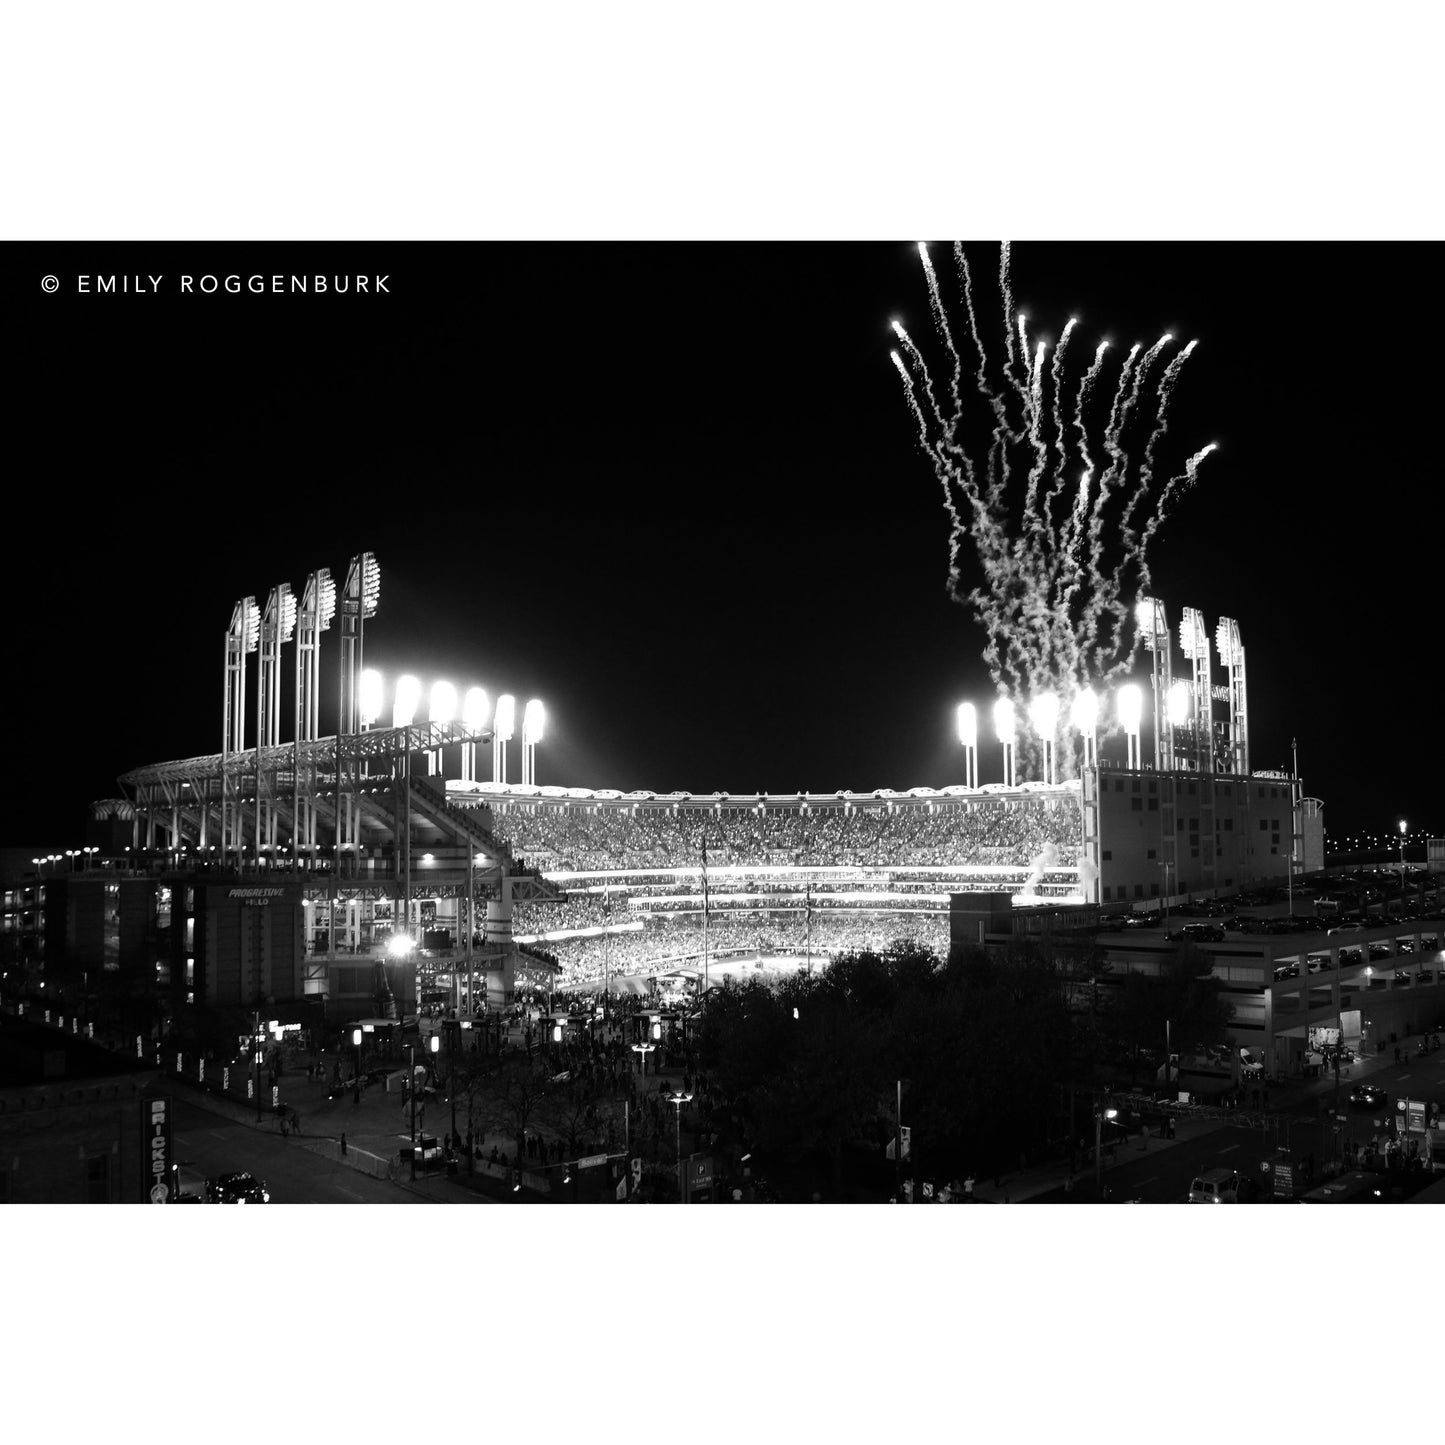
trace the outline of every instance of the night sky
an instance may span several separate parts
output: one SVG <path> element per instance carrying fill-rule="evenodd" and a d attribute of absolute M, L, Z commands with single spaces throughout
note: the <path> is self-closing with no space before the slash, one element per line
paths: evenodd
<path fill-rule="evenodd" d="M 366 665 L 544 700 L 549 721 L 537 764 L 541 784 L 748 793 L 941 786 L 964 781 L 953 710 L 991 697 L 979 626 L 946 592 L 948 520 L 889 357 L 891 316 L 929 337 L 927 294 L 912 237 L 894 243 L 190 245 L 11 245 L 0 253 L 12 359 L 5 593 L 9 793 L 1 842 L 55 849 L 78 845 L 89 802 L 118 794 L 117 775 L 145 763 L 221 750 L 224 637 L 234 602 L 327 565 L 340 583 L 352 554 L 372 549 L 382 566 L 381 607 L 366 631 Z M 1176 390 L 1162 464 L 1218 441 L 1195 489 L 1175 502 L 1150 559 L 1175 629 L 1182 605 L 1238 619 L 1248 654 L 1252 763 L 1287 769 L 1291 740 L 1331 833 L 1411 826 L 1445 832 L 1445 792 L 1433 753 L 1441 632 L 1441 247 L 1432 244 L 1021 243 L 1013 246 L 1014 299 L 1048 335 L 1079 315 L 1078 359 L 1103 336 L 1150 345 L 1165 328 L 1200 342 Z M 386 273 L 389 296 L 178 295 L 178 275 Z M 78 295 L 78 276 L 162 276 L 161 294 Z M 336 726 L 337 628 L 323 638 L 321 730 Z M 992 735 L 979 748 L 982 782 L 1003 777 Z M 282 738 L 290 739 L 292 648 L 286 648 Z M 970 246 L 977 273 L 996 270 L 996 243 Z M 254 726 L 255 668 L 248 674 L 248 737 Z M 947 245 L 933 251 L 948 282 Z"/>

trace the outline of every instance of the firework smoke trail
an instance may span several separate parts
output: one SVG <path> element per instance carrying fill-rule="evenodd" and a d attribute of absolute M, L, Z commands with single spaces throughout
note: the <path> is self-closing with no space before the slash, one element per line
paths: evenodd
<path fill-rule="evenodd" d="M 1066 484 L 1065 469 L 1066 446 L 1062 402 L 1063 389 L 1062 368 L 1065 351 L 1070 335 L 1077 324 L 1077 317 L 1071 317 L 1065 327 L 1055 348 L 1051 370 L 1051 379 L 1053 390 L 1053 433 L 1059 454 L 1053 485 L 1045 495 L 1043 507 L 1043 519 L 1046 526 L 1052 527 L 1053 509 Z M 1056 531 L 1052 537 L 1056 547 L 1060 545 L 1061 537 Z"/>
<path fill-rule="evenodd" d="M 1125 358 L 1103 428 L 1092 426 L 1090 400 L 1102 370 L 1107 342 L 1100 345 L 1069 402 L 1066 346 L 1076 321 L 1062 332 L 1046 377 L 1047 342 L 1030 347 L 1026 318 L 1013 312 L 1009 247 L 1001 247 L 999 282 L 1004 308 L 1004 383 L 991 385 L 967 257 L 954 245 L 971 342 L 977 351 L 976 390 L 993 416 L 986 467 L 976 458 L 959 426 L 965 421 L 964 368 L 926 247 L 919 246 L 934 321 L 952 365 L 952 416 L 945 421 L 923 354 L 899 325 L 900 351 L 892 353 L 925 450 L 942 485 L 951 528 L 949 595 L 968 606 L 985 630 L 984 657 L 1001 692 L 1052 688 L 1066 705 L 1084 678 L 1099 687 L 1127 668 L 1133 656 L 1120 656 L 1132 607 L 1124 602 L 1125 585 L 1148 580 L 1147 549 L 1174 492 L 1195 482 L 1199 465 L 1212 447 L 1198 451 L 1163 489 L 1157 510 L 1141 538 L 1130 525 L 1115 527 L 1111 497 L 1121 496 L 1126 523 L 1152 488 L 1154 458 L 1167 426 L 1167 404 L 1192 345 L 1169 363 L 1156 383 L 1156 364 L 1172 337 L 1163 337 L 1146 352 L 1136 344 Z M 965 534 L 977 557 L 977 581 L 965 595 L 958 561 Z M 1081 471 L 1069 476 L 1070 426 L 1076 435 Z M 1005 506 L 1011 475 L 1028 478 Z M 1141 455 L 1130 456 L 1134 436 L 1148 441 Z M 1154 416 L 1136 418 L 1153 400 Z"/>
<path fill-rule="evenodd" d="M 1103 510 L 1113 483 L 1122 480 L 1124 455 L 1119 436 L 1135 363 L 1142 346 L 1136 342 L 1126 357 L 1116 390 L 1102 444 L 1109 461 L 1099 479 L 1088 527 L 1088 568 L 1087 581 L 1091 593 L 1097 597 L 1105 584 L 1099 566 L 1102 548 Z M 1084 617 L 1082 644 L 1086 650 L 1094 645 L 1101 614 L 1100 609 L 1094 608 Z"/>
<path fill-rule="evenodd" d="M 1154 514 L 1144 531 L 1139 543 L 1140 555 L 1147 555 L 1147 547 L 1167 513 L 1168 505 L 1174 492 L 1181 484 L 1186 488 L 1195 485 L 1199 465 L 1209 454 L 1218 448 L 1218 443 L 1210 443 L 1187 459 L 1184 472 L 1170 479 L 1161 491 L 1160 498 Z"/>
<path fill-rule="evenodd" d="M 950 392 L 953 408 L 952 416 L 956 419 L 962 411 L 960 385 L 962 374 L 962 361 L 954 342 L 943 306 L 938 281 L 925 243 L 919 242 L 918 247 L 928 287 L 931 307 L 935 324 L 953 360 L 953 371 L 950 383 Z"/>
<path fill-rule="evenodd" d="M 1147 495 L 1153 479 L 1154 453 L 1158 443 L 1168 428 L 1168 406 L 1181 369 L 1197 345 L 1197 340 L 1191 340 L 1166 368 L 1160 382 L 1157 401 L 1155 427 L 1146 445 L 1139 471 L 1139 484 L 1120 522 L 1123 530 L 1132 541 L 1137 537 L 1131 526 L 1134 512 Z"/>

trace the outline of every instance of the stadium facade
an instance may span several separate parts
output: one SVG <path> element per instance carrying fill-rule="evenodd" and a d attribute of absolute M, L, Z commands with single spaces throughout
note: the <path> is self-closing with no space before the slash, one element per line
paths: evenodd
<path fill-rule="evenodd" d="M 169 1001 L 264 1010 L 270 1019 L 327 1025 L 444 1002 L 464 1014 L 508 1002 L 527 986 L 595 988 L 609 981 L 793 959 L 803 966 L 849 950 L 910 941 L 946 954 L 969 895 L 1007 895 L 1019 908 L 1052 904 L 1118 909 L 1226 892 L 1324 865 L 1321 808 L 1289 776 L 1249 773 L 1242 646 L 1233 623 L 1219 626 L 1230 684 L 1213 688 L 1202 618 L 1186 608 L 1193 684 L 1173 681 L 1161 605 L 1154 603 L 1154 765 L 1140 762 L 1138 721 L 1127 727 L 1127 767 L 1100 755 L 1097 738 L 1084 734 L 1078 776 L 1065 781 L 781 796 L 636 792 L 537 785 L 535 755 L 541 708 L 529 703 L 521 737 L 522 782 L 507 780 L 514 700 L 434 695 L 427 722 L 417 722 L 419 685 L 398 679 L 390 726 L 378 725 L 382 702 L 362 666 L 365 621 L 375 613 L 381 579 L 372 554 L 358 555 L 339 590 L 324 569 L 309 576 L 299 605 L 287 586 L 237 604 L 227 634 L 221 752 L 141 766 L 120 777 L 123 796 L 94 805 L 95 826 L 110 834 L 97 852 L 43 860 L 6 886 L 2 917 L 6 989 L 44 998 L 81 987 L 90 971 L 115 972 Z M 322 737 L 317 726 L 321 635 L 340 620 L 339 731 Z M 295 639 L 293 738 L 280 739 L 282 646 Z M 1182 685 L 1209 702 L 1192 728 L 1172 706 Z M 246 746 L 247 656 L 257 653 L 253 745 Z M 478 777 L 490 744 L 492 779 Z M 1212 721 L 1213 699 L 1226 705 L 1224 721 Z"/>

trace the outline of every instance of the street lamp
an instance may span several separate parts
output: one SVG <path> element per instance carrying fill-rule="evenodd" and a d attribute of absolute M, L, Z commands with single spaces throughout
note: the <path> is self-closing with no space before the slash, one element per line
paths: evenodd
<path fill-rule="evenodd" d="M 632 1051 L 640 1053 L 642 1060 L 642 1072 L 645 1078 L 646 1072 L 646 1057 L 649 1052 L 655 1051 L 657 1046 L 653 1043 L 644 1041 L 644 1042 L 632 1045 Z"/>
<path fill-rule="evenodd" d="M 409 1047 L 410 1128 L 411 1142 L 411 1179 L 416 1180 L 416 1096 L 418 1091 L 415 1074 L 415 1052 L 416 1046 L 413 1042 Z M 428 1050 L 435 1055 L 439 1048 L 439 1035 L 432 1033 L 428 1041 Z"/>
<path fill-rule="evenodd" d="M 677 1155 L 677 1173 L 679 1196 L 679 1202 L 683 1197 L 683 1181 L 681 1165 L 680 1142 L 680 1126 L 681 1108 L 694 1097 L 691 1093 L 678 1090 L 664 1096 L 676 1107 Z"/>
<path fill-rule="evenodd" d="M 356 1052 L 354 1078 L 353 1082 L 354 1088 L 354 1104 L 359 1104 L 360 1086 L 360 1071 L 362 1036 L 362 1029 L 358 1027 L 352 1030 L 352 1041 Z"/>
<path fill-rule="evenodd" d="M 1101 1147 L 1102 1143 L 1102 1125 L 1105 1120 L 1114 1120 L 1117 1116 L 1117 1110 L 1113 1108 L 1096 1108 L 1095 1112 L 1096 1132 L 1096 1196 L 1100 1195 L 1101 1187 L 1102 1159 Z M 1168 1064 L 1166 1058 L 1166 1075 L 1168 1070 Z"/>
<path fill-rule="evenodd" d="M 1404 845 L 1407 828 L 1407 821 L 1400 818 L 1398 825 L 1400 837 L 1400 844 L 1401 903 L 1403 908 L 1404 901 L 1405 879 Z"/>

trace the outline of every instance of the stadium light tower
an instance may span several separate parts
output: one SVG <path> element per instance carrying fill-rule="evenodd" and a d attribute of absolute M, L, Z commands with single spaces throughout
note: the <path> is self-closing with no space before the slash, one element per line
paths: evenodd
<path fill-rule="evenodd" d="M 1195 702 L 1193 725 L 1194 752 L 1197 770 L 1213 772 L 1212 683 L 1210 641 L 1202 613 L 1191 607 L 1184 607 L 1180 626 L 1180 648 L 1193 663 L 1193 697 Z"/>
<path fill-rule="evenodd" d="M 957 712 L 957 723 L 959 739 L 965 750 L 966 772 L 966 785 L 971 789 L 977 789 L 977 710 L 972 702 L 965 702 L 960 705 Z"/>
<path fill-rule="evenodd" d="M 462 745 L 461 758 L 461 780 L 467 782 L 476 781 L 476 761 L 477 737 L 484 731 L 489 714 L 489 704 L 486 692 L 480 686 L 467 689 L 464 700 L 462 718 L 464 731 L 469 735 Z"/>
<path fill-rule="evenodd" d="M 515 724 L 515 698 L 509 694 L 502 694 L 497 701 L 493 729 L 493 781 L 506 784 L 506 742 L 512 738 Z"/>
<path fill-rule="evenodd" d="M 1056 736 L 1060 707 L 1058 697 L 1049 691 L 1035 697 L 1030 703 L 1029 710 L 1031 724 L 1044 744 L 1044 782 L 1052 786 L 1056 780 Z"/>
<path fill-rule="evenodd" d="M 420 699 L 420 682 L 414 675 L 404 674 L 397 679 L 393 700 L 392 728 L 407 728 L 412 725 Z"/>
<path fill-rule="evenodd" d="M 260 633 L 260 678 L 257 701 L 256 797 L 256 850 L 275 849 L 278 811 L 274 792 L 274 768 L 269 779 L 263 767 L 263 749 L 279 747 L 281 647 L 292 639 L 297 618 L 297 603 L 288 583 L 281 583 L 269 592 Z"/>
<path fill-rule="evenodd" d="M 337 731 L 336 848 L 354 850 L 360 846 L 361 826 L 360 786 L 363 774 L 357 745 L 343 742 L 360 732 L 359 681 L 364 659 L 363 637 L 364 622 L 376 613 L 379 597 L 380 573 L 374 554 L 365 551 L 351 558 L 341 599 L 340 700 Z"/>
<path fill-rule="evenodd" d="M 457 716 L 457 693 L 454 685 L 445 681 L 433 682 L 429 700 L 428 719 L 431 724 L 442 727 L 449 727 Z M 441 771 L 442 746 L 438 743 L 427 751 L 428 774 L 435 775 Z M 436 744 L 437 735 L 433 730 L 432 739 Z"/>
<path fill-rule="evenodd" d="M 1135 771 L 1140 767 L 1139 754 L 1139 733 L 1142 710 L 1142 696 L 1140 688 L 1135 684 L 1129 683 L 1121 687 L 1116 694 L 1116 712 L 1119 723 L 1125 730 L 1128 748 L 1128 768 Z"/>
<path fill-rule="evenodd" d="M 301 742 L 316 741 L 319 735 L 319 662 L 320 634 L 329 629 L 336 610 L 336 586 L 327 568 L 321 568 L 309 575 L 303 591 L 297 622 L 294 747 L 293 756 L 293 848 L 314 850 L 316 846 L 317 815 L 314 797 L 314 763 L 303 792 L 302 779 Z"/>
<path fill-rule="evenodd" d="M 1215 641 L 1221 663 L 1227 671 L 1230 712 L 1230 770 L 1238 776 L 1249 776 L 1249 758 L 1245 652 L 1237 622 L 1231 618 L 1224 617 L 1216 624 Z"/>
<path fill-rule="evenodd" d="M 362 670 L 359 682 L 358 697 L 358 722 L 360 731 L 367 731 L 381 716 L 384 704 L 384 680 L 381 673 L 373 669 Z"/>
<path fill-rule="evenodd" d="M 1012 701 L 1006 697 L 998 699 L 995 703 L 993 714 L 996 732 L 1003 746 L 1005 781 L 1006 787 L 1013 787 L 1015 782 L 1014 752 L 1016 737 L 1016 728 L 1014 707 Z"/>
<path fill-rule="evenodd" d="M 535 698 L 528 701 L 524 710 L 522 734 L 523 746 L 523 783 L 529 785 L 535 784 L 535 751 L 537 743 L 542 740 L 545 720 L 545 714 L 542 702 Z"/>
<path fill-rule="evenodd" d="M 1085 768 L 1097 765 L 1097 754 L 1098 697 L 1091 688 L 1085 687 L 1076 694 L 1071 705 L 1071 723 L 1082 735 L 1084 743 L 1084 764 Z"/>
<path fill-rule="evenodd" d="M 1401 898 L 1403 906 L 1405 899 L 1406 873 L 1405 868 L 1404 849 L 1407 830 L 1407 821 L 1403 818 L 1399 820 L 1398 827 L 1400 838 L 1399 845 L 1400 853 Z"/>
<path fill-rule="evenodd" d="M 232 784 L 230 757 L 244 750 L 245 679 L 245 655 L 257 650 L 260 631 L 260 616 L 254 596 L 247 596 L 236 604 L 226 638 L 226 662 L 220 816 L 221 855 L 231 849 L 235 850 L 239 865 L 241 845 L 241 821 L 239 797 L 231 796 L 240 789 Z"/>
<path fill-rule="evenodd" d="M 1191 696 L 1189 684 L 1182 679 L 1171 684 L 1167 696 L 1167 717 L 1171 729 L 1176 726 L 1183 727 L 1189 724 L 1191 717 Z"/>
<path fill-rule="evenodd" d="M 1163 700 L 1169 696 L 1172 686 L 1170 631 L 1164 604 L 1157 598 L 1139 598 L 1134 612 L 1139 639 L 1151 654 L 1153 669 L 1152 673 L 1154 726 L 1154 764 L 1156 771 L 1174 768 L 1173 727 L 1163 708 Z"/>

